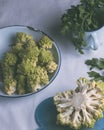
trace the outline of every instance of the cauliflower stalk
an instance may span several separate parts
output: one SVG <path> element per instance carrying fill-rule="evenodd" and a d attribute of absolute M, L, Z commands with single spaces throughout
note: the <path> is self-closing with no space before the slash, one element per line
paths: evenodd
<path fill-rule="evenodd" d="M 104 103 L 104 93 L 101 91 L 102 89 L 100 89 L 100 84 L 94 81 L 90 81 L 85 78 L 80 78 L 77 82 L 78 87 L 74 90 L 68 90 L 64 92 L 60 92 L 55 95 L 54 98 L 54 103 L 56 106 L 57 110 L 59 113 L 57 116 L 57 122 L 63 125 L 68 125 L 73 128 L 77 130 L 83 126 L 93 128 L 96 121 L 99 119 L 103 117 Z M 104 91 L 104 82 L 101 87 L 102 88 L 102 86 Z"/>

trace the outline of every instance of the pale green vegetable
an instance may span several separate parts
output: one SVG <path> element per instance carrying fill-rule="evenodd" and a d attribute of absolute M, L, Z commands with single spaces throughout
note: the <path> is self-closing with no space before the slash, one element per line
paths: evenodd
<path fill-rule="evenodd" d="M 98 82 L 87 80 L 89 79 L 84 78 L 80 78 L 77 82 L 78 87 L 74 90 L 68 90 L 64 92 L 57 93 L 54 97 L 54 103 L 56 106 L 57 110 L 59 114 L 57 116 L 57 122 L 63 125 L 67 125 L 77 130 L 78 129 L 79 129 L 83 126 L 90 128 L 93 128 L 96 121 L 101 118 L 103 117 L 104 103 L 104 92 L 100 87 L 101 84 L 96 83 Z M 102 87 L 103 87 L 103 90 L 104 90 L 104 83 Z"/>
<path fill-rule="evenodd" d="M 23 32 L 18 32 L 16 35 L 16 43 L 25 43 L 29 41 L 33 40 L 32 36 Z"/>
<path fill-rule="evenodd" d="M 36 66 L 34 73 L 32 75 L 28 75 L 27 78 L 27 82 L 28 90 L 32 92 L 36 91 L 43 87 L 44 85 L 49 83 L 49 77 L 46 70 L 43 68 L 39 66 L 37 68 Z"/>
<path fill-rule="evenodd" d="M 55 61 L 54 60 L 53 53 L 52 55 L 51 49 L 49 50 L 47 49 L 51 48 L 52 48 L 52 44 L 53 42 L 47 36 L 43 36 L 39 42 L 40 43 L 35 42 L 35 41 L 32 36 L 27 34 L 23 32 L 18 32 L 16 35 L 16 43 L 12 44 L 10 50 L 4 54 L 4 57 L 2 61 L 1 62 L 2 70 L 3 70 L 2 74 L 4 86 L 5 93 L 9 95 L 16 93 L 17 94 L 23 94 L 33 92 L 35 92 L 44 87 L 44 85 L 48 84 L 49 82 L 49 77 L 50 77 L 49 73 L 52 73 L 57 69 L 57 65 Z"/>
<path fill-rule="evenodd" d="M 46 66 L 46 68 L 48 72 L 48 73 L 52 73 L 57 69 L 57 65 L 56 62 L 52 61 L 50 61 Z"/>
<path fill-rule="evenodd" d="M 11 52 L 7 52 L 4 57 L 3 61 L 2 61 L 4 66 L 7 65 L 8 65 L 12 66 L 16 64 L 17 60 L 17 59 L 16 55 Z"/>
<path fill-rule="evenodd" d="M 16 77 L 17 82 L 16 89 L 17 94 L 25 94 L 26 92 L 26 88 L 25 90 L 26 85 L 25 80 L 25 76 L 20 74 L 19 73 Z"/>
<path fill-rule="evenodd" d="M 55 60 L 54 59 L 53 55 L 52 55 L 51 51 L 45 49 L 41 49 L 39 56 L 39 61 L 40 65 L 44 65 L 43 66 L 50 62 L 51 61 Z"/>
<path fill-rule="evenodd" d="M 16 90 L 16 83 L 17 83 L 15 79 L 12 78 L 14 77 L 9 77 L 11 76 L 7 77 L 4 79 L 4 87 L 5 85 L 4 89 L 5 93 L 9 95 L 13 94 Z"/>
<path fill-rule="evenodd" d="M 45 36 L 43 36 L 40 41 L 39 44 L 40 47 L 47 49 L 52 48 L 53 42 L 49 37 Z"/>

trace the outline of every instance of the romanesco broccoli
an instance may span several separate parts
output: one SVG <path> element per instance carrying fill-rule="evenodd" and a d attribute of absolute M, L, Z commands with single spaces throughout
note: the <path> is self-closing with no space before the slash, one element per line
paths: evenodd
<path fill-rule="evenodd" d="M 39 44 L 40 47 L 47 49 L 52 48 L 53 42 L 49 37 L 45 36 L 43 36 L 40 41 Z"/>
<path fill-rule="evenodd" d="M 26 43 L 28 41 L 33 40 L 32 36 L 23 32 L 18 32 L 16 35 L 16 43 Z"/>
<path fill-rule="evenodd" d="M 51 51 L 45 49 L 41 49 L 39 56 L 39 64 L 44 66 L 45 65 L 51 61 L 55 60 L 54 59 L 52 54 Z"/>
<path fill-rule="evenodd" d="M 15 93 L 20 95 L 23 94 L 33 92 L 35 92 L 40 89 L 44 87 L 44 85 L 48 84 L 50 76 L 49 73 L 53 73 L 57 68 L 57 65 L 52 54 L 51 50 L 48 50 L 48 48 L 52 48 L 52 44 L 53 42 L 47 36 L 43 36 L 39 42 L 40 43 L 35 42 L 35 41 L 32 36 L 27 34 L 23 32 L 18 32 L 16 35 L 16 43 L 12 44 L 10 50 L 4 54 L 4 57 L 2 61 L 1 62 L 2 70 L 2 74 L 4 85 L 4 90 L 6 94 L 10 95 Z"/>
<path fill-rule="evenodd" d="M 17 83 L 15 79 L 12 78 L 14 77 L 8 76 L 10 77 L 6 77 L 4 80 L 4 89 L 5 93 L 9 95 L 13 94 L 16 90 L 16 83 Z"/>
<path fill-rule="evenodd" d="M 2 60 L 4 67 L 6 65 L 10 65 L 11 66 L 15 65 L 17 61 L 17 59 L 16 55 L 11 52 L 6 52 L 8 53 L 5 53 L 3 61 Z"/>
<path fill-rule="evenodd" d="M 24 88 L 26 87 L 25 80 L 25 76 L 20 74 L 19 73 L 16 77 L 17 83 L 16 90 L 17 94 L 25 94 L 26 93 L 26 89 Z"/>
<path fill-rule="evenodd" d="M 52 73 L 57 69 L 57 65 L 56 62 L 52 61 L 50 61 L 46 66 L 46 68 L 48 72 L 48 73 Z"/>

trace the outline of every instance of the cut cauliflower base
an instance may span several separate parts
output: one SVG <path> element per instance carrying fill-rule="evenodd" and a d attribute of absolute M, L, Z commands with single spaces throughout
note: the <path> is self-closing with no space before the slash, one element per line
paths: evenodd
<path fill-rule="evenodd" d="M 82 126 L 89 127 L 93 128 L 96 121 L 101 118 L 103 117 L 104 103 L 104 94 L 100 89 L 100 87 L 98 83 L 94 81 L 90 81 L 85 78 L 81 78 L 77 81 L 78 87 L 74 90 L 68 90 L 64 92 L 60 92 L 55 95 L 54 98 L 54 104 L 56 105 L 57 111 L 60 113 L 57 116 L 57 122 L 60 124 L 64 125 L 68 125 L 73 128 L 76 129 L 78 129 L 82 127 Z M 104 88 L 104 83 L 103 86 Z"/>

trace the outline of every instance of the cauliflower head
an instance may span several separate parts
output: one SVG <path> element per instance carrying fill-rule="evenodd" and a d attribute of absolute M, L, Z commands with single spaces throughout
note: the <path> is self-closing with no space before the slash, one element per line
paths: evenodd
<path fill-rule="evenodd" d="M 77 82 L 78 87 L 74 90 L 68 90 L 64 92 L 60 92 L 55 95 L 54 98 L 54 103 L 56 106 L 57 110 L 59 114 L 57 116 L 57 122 L 63 125 L 68 125 L 73 128 L 77 130 L 83 126 L 93 128 L 96 121 L 101 118 L 103 117 L 104 103 L 104 93 L 101 91 L 100 86 L 99 84 L 94 81 L 87 80 L 86 78 L 80 78 Z M 104 89 L 104 84 L 103 87 Z"/>

